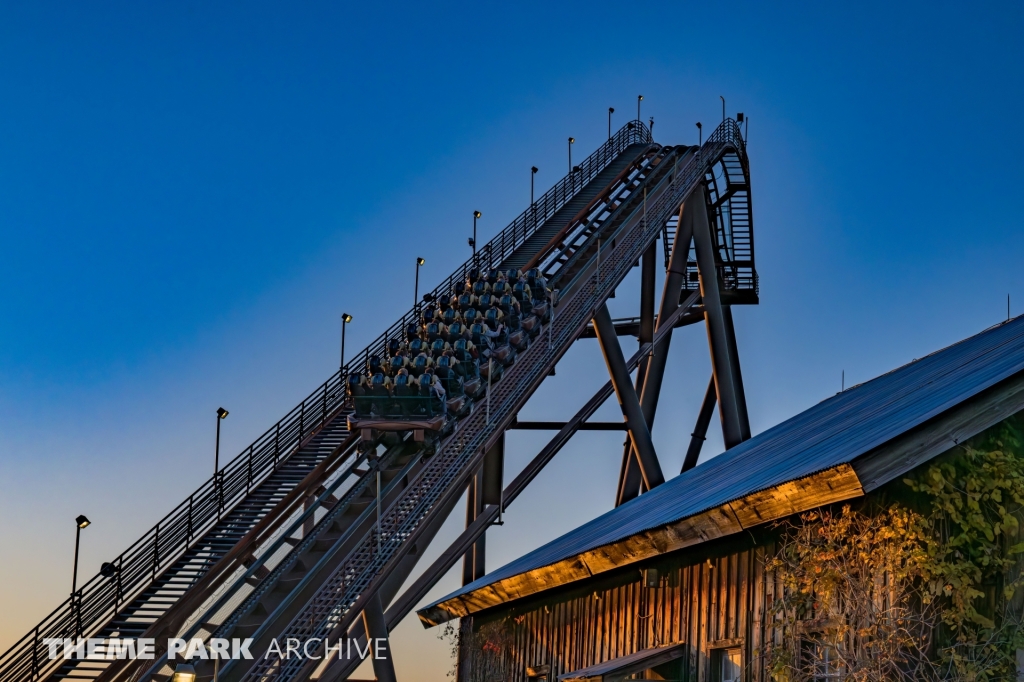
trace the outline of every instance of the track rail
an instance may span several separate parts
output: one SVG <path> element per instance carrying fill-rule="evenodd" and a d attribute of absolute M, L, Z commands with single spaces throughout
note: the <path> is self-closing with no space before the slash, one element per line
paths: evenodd
<path fill-rule="evenodd" d="M 337 637 L 343 634 L 420 534 L 433 510 L 447 507 L 453 496 L 459 496 L 487 449 L 495 443 L 558 360 L 585 329 L 598 307 L 602 306 L 683 201 L 703 183 L 709 167 L 726 153 L 743 148 L 737 125 L 730 118 L 715 131 L 702 148 L 671 173 L 663 172 L 646 194 L 642 209 L 635 198 L 629 214 L 617 223 L 611 221 L 593 238 L 610 238 L 613 244 L 596 259 L 567 273 L 563 279 L 565 296 L 556 316 L 537 343 L 525 351 L 494 388 L 489 413 L 478 409 L 460 423 L 455 434 L 445 441 L 420 474 L 385 511 L 380 522 L 381 536 L 366 534 L 289 623 L 279 630 L 268 622 L 256 636 L 257 640 L 273 635 L 280 641 L 295 639 L 302 645 L 313 638 Z M 309 664 L 297 658 L 280 659 L 261 655 L 243 672 L 243 662 L 232 662 L 223 669 L 221 679 L 254 681 L 299 679 L 311 672 Z"/>

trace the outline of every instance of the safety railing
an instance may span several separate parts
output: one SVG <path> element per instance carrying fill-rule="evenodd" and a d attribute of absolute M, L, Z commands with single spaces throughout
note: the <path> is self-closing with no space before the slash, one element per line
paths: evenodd
<path fill-rule="evenodd" d="M 461 494 L 461 485 L 483 456 L 488 443 L 512 418 L 565 348 L 576 339 L 596 310 L 626 275 L 688 192 L 700 183 L 708 165 L 702 160 L 716 158 L 727 148 L 742 144 L 735 122 L 728 118 L 701 148 L 704 153 L 693 157 L 676 173 L 648 208 L 648 219 L 635 224 L 610 253 L 607 268 L 599 275 L 590 275 L 590 286 L 574 287 L 576 292 L 559 306 L 557 320 L 553 319 L 545 333 L 555 338 L 532 345 L 497 386 L 495 406 L 485 414 L 477 410 L 460 423 L 459 429 L 444 443 L 418 478 L 386 509 L 379 526 L 387 541 L 382 544 L 370 535 L 364 536 L 305 606 L 277 636 L 279 640 L 294 638 L 302 645 L 314 637 L 324 638 L 334 630 L 343 632 L 351 622 L 365 592 L 380 576 L 405 542 L 414 537 L 423 522 L 447 495 Z M 277 660 L 263 656 L 240 678 L 247 682 L 267 679 L 272 668 L 277 680 L 287 682 L 295 678 L 307 662 L 297 658 Z"/>
<path fill-rule="evenodd" d="M 229 462 L 124 552 L 106 565 L 104 570 L 89 580 L 0 657 L 0 682 L 21 682 L 37 679 L 63 661 L 50 661 L 44 640 L 50 638 L 74 638 L 88 635 L 105 623 L 149 585 L 168 567 L 178 560 L 193 543 L 214 528 L 219 520 L 239 503 L 343 406 L 345 397 L 340 373 L 336 373 L 241 453 Z"/>
<path fill-rule="evenodd" d="M 451 292 L 456 282 L 465 280 L 469 271 L 475 267 L 483 269 L 498 264 L 526 242 L 542 225 L 575 196 L 589 182 L 612 163 L 628 146 L 635 144 L 650 144 L 652 140 L 649 129 L 641 122 L 633 121 L 624 126 L 611 138 L 552 187 L 483 247 L 429 293 L 433 298 Z M 345 365 L 344 373 L 365 371 L 369 357 L 374 354 L 385 358 L 388 342 L 393 338 L 404 338 L 406 325 L 418 321 L 418 308 L 413 308 Z"/>
<path fill-rule="evenodd" d="M 43 641 L 49 638 L 73 638 L 91 633 L 106 622 L 184 554 L 194 541 L 206 534 L 228 510 L 245 498 L 249 491 L 269 476 L 280 462 L 345 404 L 345 376 L 354 371 L 363 371 L 371 354 L 384 356 L 389 339 L 402 336 L 407 323 L 417 320 L 417 308 L 413 308 L 291 411 L 207 481 L 111 563 L 112 568 L 90 579 L 35 627 L 0 656 L 0 682 L 22 682 L 39 678 L 54 667 Z M 451 291 L 457 281 L 464 280 L 472 267 L 487 267 L 508 257 L 631 144 L 651 144 L 651 133 L 641 121 L 629 122 L 543 195 L 430 293 L 435 296 Z"/>

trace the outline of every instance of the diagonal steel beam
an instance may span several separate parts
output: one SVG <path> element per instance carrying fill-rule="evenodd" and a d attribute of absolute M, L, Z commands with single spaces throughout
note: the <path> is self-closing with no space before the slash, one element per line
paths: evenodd
<path fill-rule="evenodd" d="M 667 332 L 655 347 L 645 373 L 640 401 L 647 427 L 652 430 L 671 341 L 671 330 L 674 325 L 665 326 L 667 319 L 680 308 L 679 298 L 686 271 L 686 266 L 693 233 L 693 202 L 687 199 L 679 208 L 676 236 L 674 240 L 658 314 L 657 331 L 663 329 Z M 616 507 L 640 494 L 641 479 L 639 461 L 635 450 L 627 444 L 624 454 L 616 503 Z M 682 305 L 682 310 L 691 307 L 698 296 L 695 291 Z"/>
<path fill-rule="evenodd" d="M 594 314 L 593 319 L 598 341 L 605 359 L 614 389 L 627 425 L 629 436 L 637 455 L 644 484 L 649 490 L 664 482 L 664 476 L 657 458 L 652 439 L 635 390 L 631 381 L 623 353 L 617 338 L 606 302 L 600 306 Z"/>
<path fill-rule="evenodd" d="M 448 571 L 459 561 L 476 541 L 499 517 L 499 505 L 488 505 L 476 519 L 416 580 L 402 595 L 395 600 L 385 613 L 388 629 L 393 630 L 415 607 Z M 580 428 L 615 391 L 610 380 L 573 416 L 503 491 L 504 509 L 508 507 L 526 488 Z M 627 370 L 631 371 L 636 368 L 640 360 L 651 353 L 652 348 L 690 308 L 692 303 L 681 307 L 668 317 L 660 330 L 655 333 L 653 344 L 644 344 L 626 363 Z M 319 682 L 337 682 L 353 672 L 360 662 L 345 659 L 333 661 L 319 678 Z M 349 636 L 355 639 L 363 635 L 353 627 Z"/>
<path fill-rule="evenodd" d="M 727 449 L 735 446 L 744 440 L 738 400 L 737 378 L 735 374 L 726 320 L 721 301 L 712 235 L 704 198 L 704 192 L 702 187 L 695 194 L 694 201 L 689 202 L 693 207 L 693 232 L 702 301 L 704 306 L 707 331 L 713 372 L 716 388 L 725 444 Z"/>
<path fill-rule="evenodd" d="M 397 682 L 386 622 L 379 593 L 372 598 L 363 612 L 363 619 L 364 629 L 369 638 L 373 672 L 377 682 Z M 382 647 L 376 646 L 382 639 L 386 645 Z"/>
<path fill-rule="evenodd" d="M 713 375 L 709 382 L 699 413 L 695 428 L 691 435 L 691 440 L 682 466 L 681 473 L 686 471 L 696 466 L 698 461 L 699 457 L 716 404 L 716 393 Z"/>

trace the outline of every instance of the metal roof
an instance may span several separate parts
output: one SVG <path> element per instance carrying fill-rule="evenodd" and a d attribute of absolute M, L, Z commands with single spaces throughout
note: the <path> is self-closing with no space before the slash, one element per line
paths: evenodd
<path fill-rule="evenodd" d="M 714 458 L 471 583 L 424 608 L 420 612 L 499 581 L 538 569 L 651 529 L 682 520 L 755 493 L 847 463 L 1024 369 L 1024 316 L 1020 316 L 869 381 L 850 388 L 773 427 Z"/>

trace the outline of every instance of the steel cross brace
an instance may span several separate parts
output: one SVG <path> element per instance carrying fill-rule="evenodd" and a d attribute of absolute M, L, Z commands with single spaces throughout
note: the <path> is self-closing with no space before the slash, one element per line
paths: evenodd
<path fill-rule="evenodd" d="M 665 332 L 662 338 L 654 347 L 654 351 L 646 367 L 642 367 L 643 375 L 638 372 L 637 384 L 642 386 L 640 397 L 641 408 L 648 428 L 652 428 L 657 407 L 671 341 L 672 325 L 668 324 L 668 318 L 679 309 L 679 298 L 686 271 L 686 265 L 693 235 L 694 195 L 703 203 L 702 186 L 698 186 L 698 191 L 694 191 L 679 207 L 677 228 L 660 304 L 656 330 Z M 628 443 L 624 451 L 616 502 L 617 506 L 637 496 L 643 483 L 637 453 Z M 682 308 L 688 308 L 696 298 L 692 294 Z"/>
<path fill-rule="evenodd" d="M 463 532 L 384 613 L 388 629 L 393 630 L 415 607 L 437 583 L 466 553 L 473 545 L 499 517 L 499 505 L 487 505 L 478 517 Z M 504 510 L 517 498 L 580 428 L 614 392 L 612 382 L 608 381 L 559 431 L 503 491 Z M 675 322 L 695 304 L 698 296 L 695 292 L 670 316 L 655 334 L 653 342 L 644 344 L 625 363 L 629 371 L 635 369 L 643 358 L 649 356 L 653 347 L 669 333 Z M 361 661 L 334 660 L 320 677 L 318 682 L 338 682 L 354 671 Z M 353 628 L 349 636 L 355 639 L 365 635 Z"/>

